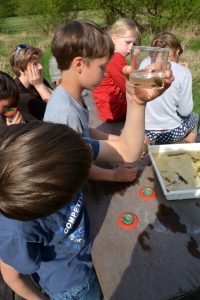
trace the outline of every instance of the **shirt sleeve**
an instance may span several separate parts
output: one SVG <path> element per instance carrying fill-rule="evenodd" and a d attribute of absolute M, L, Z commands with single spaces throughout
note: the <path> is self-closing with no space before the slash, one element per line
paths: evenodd
<path fill-rule="evenodd" d="M 76 113 L 71 112 L 67 117 L 66 124 L 77 132 L 82 136 L 84 135 L 84 129 L 82 123 L 80 119 L 77 115 Z"/>
<path fill-rule="evenodd" d="M 54 104 L 50 103 L 47 106 L 47 108 L 44 117 L 44 121 L 62 124 L 67 125 L 73 129 L 81 135 L 83 135 L 84 132 L 82 124 L 79 118 L 76 113 L 74 113 L 71 109 L 70 113 L 66 113 L 65 109 L 61 110 L 60 111 L 59 107 L 55 107 Z"/>
<path fill-rule="evenodd" d="M 3 239 L 1 239 L 0 256 L 1 260 L 5 262 L 7 264 L 11 266 L 18 272 L 22 274 L 30 274 L 34 273 L 39 269 L 40 263 L 41 253 L 40 248 L 38 243 L 30 242 L 26 241 L 24 238 L 15 236 L 16 237 L 7 237 Z"/>
<path fill-rule="evenodd" d="M 178 111 L 180 115 L 185 116 L 189 115 L 192 111 L 193 107 L 192 86 L 192 75 L 189 69 L 185 68 L 185 73 L 183 77 L 183 74 L 180 74 L 180 75 L 183 79 L 182 83 L 180 87 L 180 99 L 179 104 L 177 108 L 177 112 Z"/>
<path fill-rule="evenodd" d="M 88 138 L 84 138 L 85 141 L 89 144 L 90 144 L 91 148 L 92 148 L 93 156 L 93 160 L 97 159 L 99 152 L 100 144 L 99 146 L 99 141 L 94 139 Z"/>

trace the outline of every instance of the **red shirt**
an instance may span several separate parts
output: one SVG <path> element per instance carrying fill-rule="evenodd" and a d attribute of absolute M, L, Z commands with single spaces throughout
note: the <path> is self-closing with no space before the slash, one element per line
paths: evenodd
<path fill-rule="evenodd" d="M 124 118 L 126 114 L 127 105 L 126 100 L 125 76 L 123 74 L 122 70 L 126 63 L 125 57 L 121 53 L 115 52 L 114 56 L 110 61 L 107 66 L 106 71 L 104 78 L 98 87 L 92 91 L 94 100 L 96 104 L 97 111 L 100 118 L 104 121 L 116 121 Z"/>

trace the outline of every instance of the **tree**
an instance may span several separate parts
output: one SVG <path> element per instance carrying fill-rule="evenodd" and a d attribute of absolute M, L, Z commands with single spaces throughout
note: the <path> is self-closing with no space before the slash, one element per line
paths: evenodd
<path fill-rule="evenodd" d="M 16 5 L 15 1 L 11 0 L 2 1 L 2 0 L 0 2 L 0 18 L 10 17 L 16 15 L 15 13 Z"/>
<path fill-rule="evenodd" d="M 190 0 L 192 1 L 184 0 L 143 0 L 142 2 L 139 0 L 99 0 L 99 8 L 102 8 L 104 13 L 105 19 L 107 24 L 112 24 L 117 18 L 125 16 L 125 15 L 131 17 L 139 26 L 141 30 L 151 29 L 154 32 L 165 30 L 170 27 L 181 23 L 185 20 L 198 20 L 200 12 L 200 4 L 199 0 Z"/>

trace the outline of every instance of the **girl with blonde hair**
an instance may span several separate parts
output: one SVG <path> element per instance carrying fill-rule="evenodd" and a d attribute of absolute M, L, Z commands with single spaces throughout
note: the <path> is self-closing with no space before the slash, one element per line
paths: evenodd
<path fill-rule="evenodd" d="M 92 91 L 98 114 L 100 118 L 104 121 L 113 121 L 124 120 L 126 113 L 127 105 L 126 101 L 125 80 L 122 70 L 126 63 L 126 58 L 130 53 L 132 45 L 138 45 L 140 40 L 140 32 L 137 26 L 133 20 L 127 17 L 125 17 L 117 20 L 108 30 L 108 32 L 111 37 L 114 44 L 115 50 L 114 55 L 106 67 L 106 71 L 104 77 L 102 81 L 97 88 Z"/>

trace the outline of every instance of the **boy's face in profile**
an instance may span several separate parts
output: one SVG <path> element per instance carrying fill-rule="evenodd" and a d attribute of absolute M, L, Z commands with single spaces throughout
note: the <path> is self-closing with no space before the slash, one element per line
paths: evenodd
<path fill-rule="evenodd" d="M 15 102 L 13 98 L 11 96 L 10 98 L 2 99 L 0 99 L 0 114 L 4 114 L 8 108 L 9 108 L 13 105 L 14 105 Z"/>
<path fill-rule="evenodd" d="M 97 87 L 103 79 L 107 64 L 109 60 L 105 55 L 105 57 L 93 59 L 88 62 L 89 61 L 84 61 L 84 65 L 82 75 L 82 84 L 86 89 L 91 90 Z"/>

